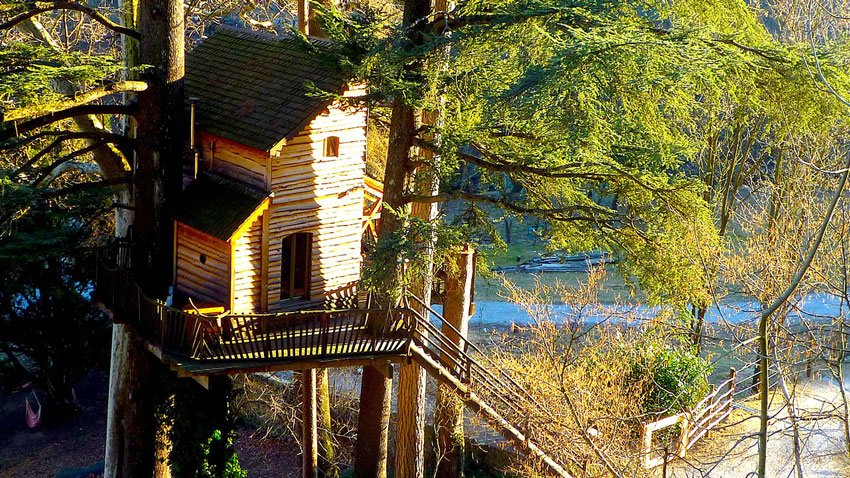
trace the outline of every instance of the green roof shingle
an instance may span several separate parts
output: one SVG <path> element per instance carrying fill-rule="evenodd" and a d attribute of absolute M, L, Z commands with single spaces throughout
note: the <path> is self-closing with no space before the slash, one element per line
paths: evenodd
<path fill-rule="evenodd" d="M 270 195 L 262 191 L 240 182 L 215 173 L 207 172 L 191 183 L 180 196 L 176 210 L 175 218 L 182 223 L 206 233 L 223 241 L 227 241 L 261 204 Z"/>
<path fill-rule="evenodd" d="M 276 36 L 228 27 L 220 28 L 187 55 L 186 98 L 198 98 L 197 119 L 200 130 L 264 151 L 268 150 L 282 140 L 293 136 L 328 105 L 328 100 L 314 93 L 314 87 L 327 92 L 342 93 L 347 81 L 340 71 L 296 38 L 289 36 Z M 325 40 L 311 38 L 311 44 L 319 49 L 330 44 Z"/>

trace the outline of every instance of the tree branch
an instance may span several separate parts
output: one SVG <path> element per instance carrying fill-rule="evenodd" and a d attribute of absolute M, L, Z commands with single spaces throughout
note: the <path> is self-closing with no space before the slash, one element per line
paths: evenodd
<path fill-rule="evenodd" d="M 44 197 L 51 198 L 59 197 L 83 191 L 92 188 L 98 188 L 130 184 L 131 180 L 129 176 L 123 176 L 125 177 L 120 177 L 105 179 L 98 181 L 74 184 L 70 186 L 58 189 L 50 189 L 44 193 Z"/>
<path fill-rule="evenodd" d="M 38 177 L 33 182 L 33 186 L 38 186 L 42 181 L 48 177 L 55 168 L 66 162 L 94 151 L 100 147 L 103 143 L 99 141 L 93 143 L 87 147 L 73 152 L 57 159 L 52 163 L 41 170 Z"/>
<path fill-rule="evenodd" d="M 81 12 L 87 15 L 95 21 L 101 24 L 111 30 L 138 40 L 141 37 L 138 31 L 123 26 L 114 22 L 96 10 L 87 6 L 75 2 L 61 1 L 54 2 L 37 2 L 32 4 L 29 10 L 14 17 L 0 25 L 0 30 L 4 30 L 9 29 L 37 15 L 51 11 L 58 10 L 73 10 Z"/>
<path fill-rule="evenodd" d="M 132 115 L 136 113 L 137 109 L 135 105 L 88 105 L 88 104 L 70 108 L 59 112 L 52 113 L 1 129 L 0 130 L 0 141 L 8 140 L 16 137 L 22 134 L 61 120 L 79 116 L 102 114 L 111 115 Z"/>
<path fill-rule="evenodd" d="M 409 195 L 405 196 L 405 202 L 426 203 L 443 202 L 453 199 L 463 199 L 474 202 L 482 202 L 498 206 L 518 214 L 527 214 L 536 216 L 547 217 L 560 221 L 584 221 L 596 223 L 608 221 L 612 221 L 617 214 L 610 209 L 585 205 L 574 205 L 563 207 L 539 208 L 532 208 L 520 205 L 503 198 L 487 196 L 457 190 L 446 193 L 435 195 Z M 605 218 L 595 217 L 594 214 L 609 217 Z"/>
<path fill-rule="evenodd" d="M 25 120 L 53 113 L 57 113 L 74 107 L 89 103 L 100 98 L 114 94 L 126 92 L 137 92 L 147 90 L 147 83 L 142 81 L 117 81 L 119 82 L 109 83 L 99 88 L 93 89 L 56 102 L 42 104 L 19 108 L 7 111 L 0 111 L 0 122 Z"/>
<path fill-rule="evenodd" d="M 57 137 L 58 140 L 63 141 L 77 139 L 83 139 L 102 140 L 108 143 L 121 144 L 127 146 L 132 146 L 135 141 L 131 138 L 106 131 L 58 131 L 41 131 L 35 134 L 0 144 L 0 151 L 23 147 L 37 140 L 47 137 Z"/>

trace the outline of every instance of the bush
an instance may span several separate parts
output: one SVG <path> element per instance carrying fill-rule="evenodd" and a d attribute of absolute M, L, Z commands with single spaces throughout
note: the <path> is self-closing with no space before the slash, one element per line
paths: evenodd
<path fill-rule="evenodd" d="M 643 410 L 648 413 L 673 414 L 690 409 L 706 396 L 709 388 L 708 377 L 712 370 L 711 364 L 705 359 L 687 350 L 667 347 L 663 348 L 651 345 L 643 349 L 632 363 L 632 381 L 642 384 L 644 391 Z"/>

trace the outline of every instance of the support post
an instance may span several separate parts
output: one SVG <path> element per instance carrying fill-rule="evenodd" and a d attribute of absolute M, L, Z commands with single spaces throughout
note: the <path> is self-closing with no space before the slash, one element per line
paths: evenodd
<path fill-rule="evenodd" d="M 730 411 L 735 398 L 736 389 L 737 371 L 734 367 L 730 367 L 729 376 L 729 386 L 728 384 L 729 392 L 729 402 L 727 406 L 725 411 Z"/>
<path fill-rule="evenodd" d="M 757 363 L 754 367 L 754 373 L 752 381 L 751 392 L 753 394 L 758 394 L 760 388 L 759 384 L 760 380 L 760 368 Z"/>
<path fill-rule="evenodd" d="M 317 421 L 320 425 L 318 430 L 319 450 L 319 478 L 339 478 L 339 470 L 336 463 L 336 459 L 331 418 L 331 407 L 329 389 L 329 382 L 328 369 L 323 368 L 316 371 L 317 401 L 317 410 L 318 416 Z"/>
<path fill-rule="evenodd" d="M 318 449 L 317 438 L 318 432 L 317 428 L 316 399 L 316 373 L 315 369 L 306 369 L 301 373 L 302 389 L 302 478 L 318 478 Z"/>
<path fill-rule="evenodd" d="M 437 428 L 438 445 L 441 458 L 437 464 L 437 478 L 456 478 L 462 475 L 464 465 L 465 443 L 463 424 L 463 404 L 448 390 L 440 386 L 437 392 L 434 423 Z M 473 278 L 475 273 L 474 260 L 474 250 L 466 244 L 458 253 L 454 263 L 448 265 L 446 279 L 444 313 L 445 318 L 460 334 L 445 325 L 442 332 L 463 350 L 465 341 L 467 337 Z"/>

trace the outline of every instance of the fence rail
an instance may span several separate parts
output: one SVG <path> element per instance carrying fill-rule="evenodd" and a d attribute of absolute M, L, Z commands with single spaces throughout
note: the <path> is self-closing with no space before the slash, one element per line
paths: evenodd
<path fill-rule="evenodd" d="M 688 451 L 711 430 L 728 417 L 731 413 L 736 391 L 737 373 L 735 369 L 731 367 L 729 378 L 718 385 L 712 385 L 708 394 L 689 411 L 666 417 L 644 425 L 643 434 L 641 459 L 644 467 L 648 469 L 661 465 L 668 461 L 671 456 L 686 457 Z M 668 447 L 658 448 L 653 446 L 653 437 L 656 432 L 676 426 L 680 426 L 675 453 L 670 454 Z M 663 451 L 659 457 L 657 451 Z"/>

